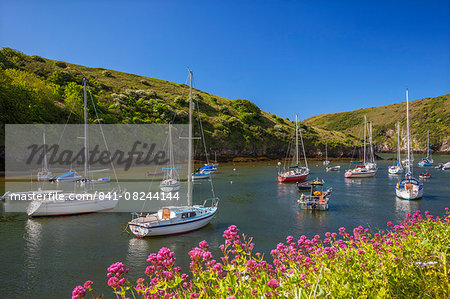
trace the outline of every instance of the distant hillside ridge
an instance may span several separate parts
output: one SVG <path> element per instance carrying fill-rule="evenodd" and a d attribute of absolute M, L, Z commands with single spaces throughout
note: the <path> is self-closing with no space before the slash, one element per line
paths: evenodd
<path fill-rule="evenodd" d="M 30 56 L 10 48 L 0 48 L 0 55 L 0 136 L 0 145 L 4 145 L 4 124 L 25 123 L 66 123 L 70 114 L 69 123 L 81 123 L 82 117 L 83 76 L 87 78 L 90 91 L 96 105 L 101 122 L 106 123 L 147 124 L 188 123 L 188 107 L 189 87 L 183 84 L 101 68 L 88 67 L 49 59 L 34 55 Z M 293 121 L 261 110 L 258 106 L 246 99 L 238 99 L 232 100 L 194 89 L 194 100 L 199 106 L 208 152 L 213 157 L 216 153 L 219 160 L 230 160 L 237 156 L 242 157 L 263 157 L 276 158 L 285 157 L 288 148 L 293 139 L 295 126 Z M 308 157 L 324 157 L 325 144 L 328 144 L 328 153 L 330 157 L 350 157 L 354 147 L 361 144 L 361 136 L 354 131 L 346 129 L 348 123 L 339 121 L 335 128 L 325 119 L 316 124 L 311 122 L 312 117 L 300 124 Z M 391 149 L 382 145 L 387 141 L 380 138 L 377 127 L 374 131 L 380 149 Z M 93 108 L 89 105 L 88 112 L 89 122 L 93 123 L 97 121 Z M 201 144 L 196 144 L 196 158 L 204 156 Z M 198 124 L 194 124 L 195 135 L 200 135 Z M 447 100 L 444 104 L 448 107 L 448 96 L 444 96 Z M 436 113 L 433 107 L 429 113 Z M 448 118 L 440 117 L 448 123 Z M 199 116 L 195 113 L 196 122 Z M 448 124 L 446 130 L 448 138 Z"/>
<path fill-rule="evenodd" d="M 324 114 L 311 117 L 303 121 L 303 123 L 317 128 L 326 129 L 331 129 L 360 138 L 363 138 L 363 126 L 364 116 L 366 113 L 368 121 L 373 121 L 373 133 L 377 151 L 386 152 L 391 152 L 396 150 L 397 146 L 397 122 L 400 122 L 401 140 L 401 148 L 406 151 L 406 101 L 401 103 L 377 107 L 367 108 L 348 112 Z M 425 150 L 427 142 L 427 131 L 430 130 L 430 141 L 431 147 L 434 152 L 439 152 L 446 153 L 450 152 L 450 94 L 446 94 L 438 97 L 410 101 L 409 105 L 410 109 L 410 127 L 412 144 L 413 150 L 419 152 Z"/>
<path fill-rule="evenodd" d="M 188 105 L 189 87 L 183 84 L 101 68 L 93 68 L 45 58 L 35 55 L 30 56 L 9 48 L 1 48 L 0 53 L 0 90 L 1 104 L 0 117 L 2 126 L 7 123 L 66 123 L 71 110 L 70 123 L 81 123 L 82 115 L 82 77 L 86 77 L 102 122 L 107 123 L 147 124 L 188 123 Z M 216 153 L 219 159 L 231 158 L 235 156 L 272 157 L 284 157 L 294 134 L 294 122 L 263 111 L 251 101 L 244 99 L 231 100 L 194 89 L 194 100 L 198 102 L 208 151 Z M 309 156 L 322 156 L 327 141 L 330 156 L 345 156 L 360 141 L 342 132 L 323 129 L 301 124 L 306 150 Z M 92 107 L 88 107 L 89 122 L 96 122 L 96 117 Z M 196 155 L 202 155 L 202 147 L 198 145 Z M 194 126 L 198 133 L 198 124 Z"/>

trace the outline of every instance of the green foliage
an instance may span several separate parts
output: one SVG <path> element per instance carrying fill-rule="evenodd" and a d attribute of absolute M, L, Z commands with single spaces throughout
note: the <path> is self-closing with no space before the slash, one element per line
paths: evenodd
<path fill-rule="evenodd" d="M 189 105 L 189 100 L 184 98 L 180 96 L 179 96 L 175 98 L 174 102 L 178 105 L 182 107 L 188 107 Z"/>
<path fill-rule="evenodd" d="M 65 87 L 64 92 L 64 101 L 66 105 L 67 108 L 80 118 L 84 117 L 83 116 L 84 105 L 83 102 L 83 87 L 74 82 L 71 82 Z"/>
<path fill-rule="evenodd" d="M 220 106 L 219 110 L 219 114 L 220 113 L 224 115 L 231 115 L 230 110 L 227 106 L 223 105 L 224 106 Z"/>
<path fill-rule="evenodd" d="M 148 256 L 144 278 L 138 278 L 136 286 L 127 280 L 128 271 L 123 263 L 114 263 L 108 269 L 108 284 L 117 298 L 190 298 L 297 298 L 301 299 L 314 298 L 449 298 L 449 268 L 450 254 L 448 246 L 450 242 L 450 219 L 448 213 L 442 217 L 434 217 L 427 212 L 423 215 L 418 210 L 414 215 L 408 214 L 403 222 L 395 226 L 389 221 L 386 230 L 375 232 L 360 226 L 348 231 L 343 227 L 339 228 L 339 233 L 326 232 L 323 238 L 319 235 L 311 236 L 302 236 L 298 239 L 287 235 L 285 243 L 278 243 L 271 253 L 272 261 L 266 261 L 263 255 L 254 251 L 255 245 L 252 238 L 244 234 L 233 224 L 223 233 L 224 243 L 220 245 L 220 256 L 213 256 L 209 244 L 204 240 L 187 253 L 190 257 L 189 274 L 182 273 L 182 268 L 175 267 L 176 255 L 168 248 L 164 247 Z M 89 296 L 95 297 L 92 286 L 92 281 L 87 281 L 83 286 L 77 286 L 72 294 L 84 296 L 89 291 Z"/>
<path fill-rule="evenodd" d="M 237 99 L 232 102 L 233 109 L 234 107 L 238 112 L 247 113 L 253 113 L 257 115 L 259 115 L 261 114 L 261 110 L 254 104 L 248 100 L 244 99 Z"/>
<path fill-rule="evenodd" d="M 102 74 L 105 78 L 106 77 L 114 78 L 114 77 L 110 71 L 106 70 L 104 70 L 103 72 L 102 70 Z"/>
<path fill-rule="evenodd" d="M 45 60 L 41 57 L 37 55 L 32 55 L 34 56 L 31 56 L 33 60 L 38 62 L 45 63 Z"/>
<path fill-rule="evenodd" d="M 55 62 L 55 65 L 60 68 L 67 68 L 67 64 L 63 62 L 59 61 Z"/>

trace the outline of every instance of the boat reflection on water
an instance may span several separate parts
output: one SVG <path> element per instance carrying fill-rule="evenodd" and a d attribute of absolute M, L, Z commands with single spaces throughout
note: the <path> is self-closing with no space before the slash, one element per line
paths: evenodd
<path fill-rule="evenodd" d="M 140 268 L 141 265 L 146 262 L 148 256 L 151 252 L 151 248 L 149 240 L 142 239 L 136 238 L 131 238 L 128 243 L 128 250 L 125 263 L 129 268 Z"/>
<path fill-rule="evenodd" d="M 315 230 L 312 228 L 319 228 L 328 226 L 330 221 L 330 215 L 328 211 L 312 210 L 302 210 L 298 209 L 296 214 L 297 226 L 299 231 L 299 235 L 303 235 L 306 231 Z M 308 235 L 307 233 L 308 239 L 314 236 L 312 234 Z"/>
<path fill-rule="evenodd" d="M 24 258 L 24 265 L 23 270 L 26 281 L 33 281 L 39 274 L 39 263 L 41 255 L 42 239 L 42 224 L 35 220 L 27 219 L 25 226 L 25 232 L 23 237 L 25 241 L 25 244 L 23 252 Z"/>
<path fill-rule="evenodd" d="M 345 185 L 348 187 L 352 186 L 353 185 L 361 185 L 364 180 L 365 182 L 365 179 L 361 178 L 344 178 Z"/>
<path fill-rule="evenodd" d="M 415 201 L 405 200 L 401 199 L 396 196 L 395 197 L 395 211 L 396 215 L 399 219 L 403 219 L 406 218 L 406 214 L 408 213 L 412 214 L 416 212 L 418 210 L 420 210 L 421 202 L 422 201 Z"/>

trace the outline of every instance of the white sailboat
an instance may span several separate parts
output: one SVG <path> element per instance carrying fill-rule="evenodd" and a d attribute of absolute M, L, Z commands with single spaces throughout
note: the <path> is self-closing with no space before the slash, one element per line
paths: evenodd
<path fill-rule="evenodd" d="M 87 184 L 84 184 L 84 193 L 67 192 L 67 193 L 62 192 L 57 195 L 50 194 L 45 200 L 35 200 L 31 201 L 27 208 L 27 214 L 32 217 L 45 216 L 55 216 L 72 215 L 104 211 L 113 209 L 117 205 L 118 200 L 98 198 L 97 192 L 93 193 L 87 192 Z M 84 179 L 87 180 L 88 172 L 88 147 L 87 118 L 87 101 L 86 88 L 87 82 L 86 78 L 83 78 L 84 88 L 84 158 Z"/>
<path fill-rule="evenodd" d="M 411 162 L 406 165 L 406 171 L 405 178 L 400 181 L 396 186 L 396 196 L 402 199 L 412 200 L 422 198 L 423 194 L 423 184 L 418 180 L 413 177 L 412 170 L 413 166 Z M 406 90 L 407 116 L 407 154 L 408 152 L 407 160 L 411 161 L 410 137 L 409 126 L 409 108 L 408 89 Z"/>
<path fill-rule="evenodd" d="M 46 181 L 50 180 L 53 176 L 51 171 L 49 171 L 47 163 L 47 148 L 45 136 L 45 132 L 43 132 L 43 162 L 42 169 L 37 173 L 37 177 L 38 181 Z"/>
<path fill-rule="evenodd" d="M 363 164 L 361 165 L 357 165 L 354 169 L 350 169 L 345 172 L 344 176 L 347 178 L 361 178 L 374 177 L 377 171 L 376 164 L 374 165 L 375 167 L 373 168 L 374 161 L 372 159 L 372 163 L 368 165 L 366 158 L 366 151 L 367 121 L 366 115 L 364 115 L 364 137 L 363 148 L 364 152 L 363 156 Z"/>
<path fill-rule="evenodd" d="M 365 164 L 366 169 L 371 170 L 377 170 L 377 165 L 375 161 L 375 157 L 373 143 L 372 126 L 372 122 L 370 122 L 369 125 L 370 130 L 369 131 L 369 150 L 370 150 L 369 154 L 369 158 L 368 160 Z"/>
<path fill-rule="evenodd" d="M 389 167 L 388 170 L 389 174 L 400 174 L 404 171 L 400 161 L 401 161 L 400 144 L 400 125 L 398 121 L 397 126 L 398 135 L 397 142 L 397 158 L 395 164 Z"/>
<path fill-rule="evenodd" d="M 431 155 L 430 142 L 430 138 L 429 131 L 428 129 L 427 136 L 427 154 L 426 158 L 422 158 L 422 161 L 418 163 L 418 165 L 423 167 L 424 166 L 432 166 L 434 161 L 433 160 Z"/>
<path fill-rule="evenodd" d="M 206 201 L 201 205 L 193 205 L 192 190 L 193 185 L 192 170 L 193 147 L 192 143 L 193 139 L 192 120 L 193 105 L 192 98 L 192 84 L 193 76 L 192 71 L 189 71 L 190 77 L 190 90 L 189 113 L 189 127 L 188 138 L 189 142 L 188 153 L 187 188 L 187 206 L 172 206 L 164 207 L 155 213 L 139 214 L 134 218 L 128 222 L 128 226 L 132 233 L 139 237 L 166 235 L 184 233 L 198 229 L 208 224 L 213 218 L 217 212 L 218 198 L 215 197 L 213 189 L 213 196 L 210 200 L 211 206 L 206 207 Z"/>
<path fill-rule="evenodd" d="M 329 159 L 328 161 L 327 150 L 327 144 L 326 142 L 325 147 L 326 158 L 323 162 L 323 165 L 329 165 L 330 163 Z"/>
<path fill-rule="evenodd" d="M 179 179 L 177 171 L 178 168 L 175 167 L 174 160 L 173 146 L 172 135 L 172 131 L 171 124 L 169 124 L 168 142 L 169 152 L 169 163 L 168 167 L 162 169 L 166 172 L 165 173 L 163 180 L 160 184 L 160 187 L 161 191 L 166 192 L 172 192 L 177 191 L 181 188 L 180 187 Z"/>

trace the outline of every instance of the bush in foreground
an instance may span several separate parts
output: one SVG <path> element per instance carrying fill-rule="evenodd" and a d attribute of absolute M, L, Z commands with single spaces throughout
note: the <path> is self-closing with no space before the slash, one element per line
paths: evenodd
<path fill-rule="evenodd" d="M 419 210 L 414 215 L 408 214 L 403 222 L 394 226 L 391 222 L 387 222 L 388 230 L 372 234 L 369 230 L 360 226 L 349 232 L 342 226 L 337 233 L 326 232 L 324 239 L 317 235 L 310 239 L 303 235 L 297 240 L 290 236 L 286 237 L 286 243 L 279 243 L 271 253 L 273 257 L 273 265 L 266 262 L 261 254 L 252 252 L 254 245 L 251 238 L 239 233 L 239 229 L 232 224 L 223 234 L 224 244 L 220 246 L 223 255 L 217 261 L 210 252 L 208 243 L 203 241 L 189 252 L 190 260 L 190 276 L 181 272 L 180 268 L 175 266 L 175 255 L 167 248 L 161 248 L 157 254 L 150 254 L 147 260 L 149 264 L 145 272 L 146 277 L 137 279 L 135 285 L 127 279 L 128 269 L 120 262 L 112 264 L 107 270 L 108 284 L 117 298 L 241 298 L 256 297 L 299 298 L 322 297 L 381 297 L 448 298 L 449 291 L 450 218 L 447 207 L 445 218 L 434 217 L 426 211 L 423 216 Z M 82 286 L 78 286 L 73 290 L 72 299 L 83 298 L 89 292 L 94 293 L 92 281 L 88 281 Z"/>

